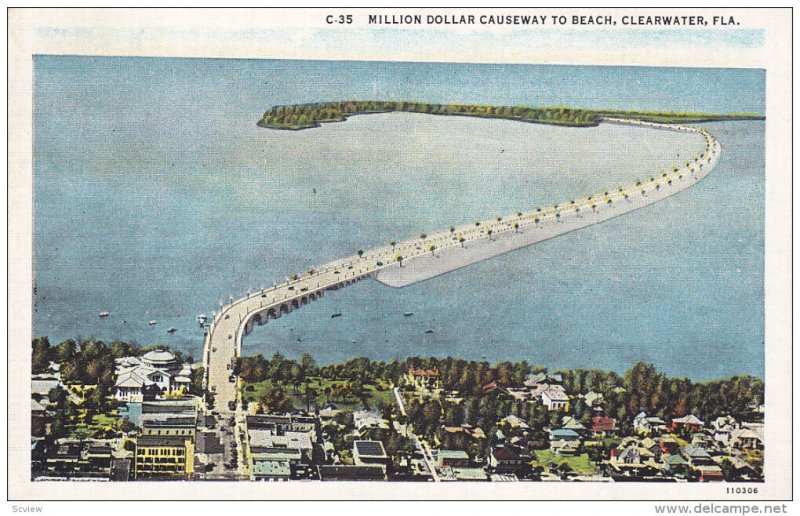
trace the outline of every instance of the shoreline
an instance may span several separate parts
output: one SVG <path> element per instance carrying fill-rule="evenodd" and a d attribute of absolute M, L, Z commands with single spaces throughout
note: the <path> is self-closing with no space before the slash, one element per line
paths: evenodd
<path fill-rule="evenodd" d="M 354 116 L 395 112 L 404 112 L 446 116 L 460 116 L 495 119 L 567 127 L 595 127 L 610 117 L 664 124 L 699 123 L 720 121 L 765 120 L 767 116 L 754 113 L 734 113 L 724 114 L 681 112 L 635 111 L 615 110 L 597 110 L 559 106 L 540 107 L 461 104 L 439 104 L 405 101 L 349 101 L 343 101 L 275 106 L 266 111 L 256 125 L 265 129 L 298 131 L 320 127 L 324 124 L 343 122 Z"/>

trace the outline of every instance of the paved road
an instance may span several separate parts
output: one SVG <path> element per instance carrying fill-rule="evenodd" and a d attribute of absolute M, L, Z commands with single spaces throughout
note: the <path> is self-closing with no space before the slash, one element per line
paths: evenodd
<path fill-rule="evenodd" d="M 614 191 L 601 192 L 565 203 L 510 215 L 500 219 L 454 227 L 417 238 L 373 249 L 329 263 L 319 268 L 263 290 L 254 292 L 221 306 L 208 328 L 203 356 L 206 373 L 206 384 L 214 400 L 214 406 L 224 417 L 232 414 L 238 401 L 237 379 L 232 376 L 232 363 L 241 352 L 242 337 L 251 331 L 254 323 L 281 316 L 322 296 L 326 290 L 339 288 L 392 269 L 399 269 L 442 252 L 455 256 L 465 245 L 474 249 L 480 246 L 469 243 L 492 245 L 495 241 L 519 239 L 520 246 L 527 245 L 524 234 L 530 236 L 532 227 L 547 231 L 553 236 L 595 223 L 591 219 L 604 220 L 667 197 L 689 186 L 706 175 L 715 164 L 721 151 L 720 145 L 707 131 L 683 126 L 607 118 L 605 122 L 700 134 L 705 138 L 705 147 L 689 165 L 644 179 L 640 184 L 631 184 Z"/>

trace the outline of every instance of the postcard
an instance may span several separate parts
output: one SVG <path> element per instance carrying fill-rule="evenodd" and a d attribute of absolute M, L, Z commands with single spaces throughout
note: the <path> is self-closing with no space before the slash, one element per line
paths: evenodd
<path fill-rule="evenodd" d="M 9 13 L 9 462 L 9 498 L 18 500 L 261 499 L 779 500 L 791 497 L 791 137 L 791 12 L 784 9 L 153 9 L 12 9 Z"/>

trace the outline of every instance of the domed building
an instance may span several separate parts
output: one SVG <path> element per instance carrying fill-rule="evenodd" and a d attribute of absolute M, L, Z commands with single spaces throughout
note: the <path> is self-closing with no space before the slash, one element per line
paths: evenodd
<path fill-rule="evenodd" d="M 121 401 L 141 401 L 146 397 L 160 397 L 166 394 L 179 393 L 187 393 L 191 380 L 191 365 L 182 363 L 171 353 L 164 349 L 156 349 L 146 353 L 140 357 L 125 357 L 116 360 L 116 370 L 117 378 L 114 389 L 114 397 Z"/>
<path fill-rule="evenodd" d="M 177 373 L 182 369 L 182 365 L 174 355 L 168 351 L 161 349 L 157 349 L 145 353 L 140 359 L 141 364 L 148 367 L 165 371 L 171 373 Z"/>

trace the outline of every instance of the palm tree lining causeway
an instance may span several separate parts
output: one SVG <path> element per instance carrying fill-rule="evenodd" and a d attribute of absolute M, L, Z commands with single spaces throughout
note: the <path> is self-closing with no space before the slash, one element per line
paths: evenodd
<path fill-rule="evenodd" d="M 207 333 L 203 352 L 207 385 L 214 391 L 219 410 L 233 410 L 238 401 L 237 382 L 229 382 L 229 365 L 241 352 L 241 340 L 258 324 L 264 324 L 322 297 L 326 290 L 334 290 L 371 277 L 384 284 L 394 287 L 402 287 L 563 234 L 598 223 L 659 201 L 693 185 L 706 176 L 717 163 L 721 150 L 719 143 L 707 130 L 681 125 L 607 116 L 599 119 L 597 123 L 623 124 L 653 129 L 699 134 L 704 138 L 704 147 L 690 160 L 624 186 L 545 207 L 539 207 L 486 221 L 477 221 L 400 242 L 391 241 L 385 246 L 369 250 L 360 250 L 354 255 L 334 261 L 302 274 L 292 274 L 288 280 L 220 306 L 219 313 L 215 312 Z"/>

